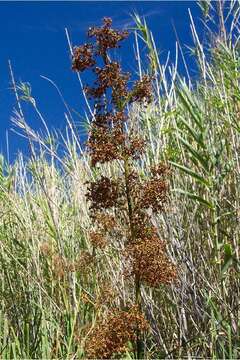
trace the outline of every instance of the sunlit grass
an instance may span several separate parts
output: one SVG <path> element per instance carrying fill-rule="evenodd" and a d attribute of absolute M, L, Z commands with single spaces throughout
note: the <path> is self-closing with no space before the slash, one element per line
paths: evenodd
<path fill-rule="evenodd" d="M 178 266 L 179 271 L 177 284 L 152 291 L 146 288 L 142 293 L 146 314 L 151 330 L 145 340 L 146 358 L 223 358 L 227 359 L 238 358 L 240 353 L 239 332 L 239 278 L 240 140 L 239 40 L 238 35 L 240 7 L 238 2 L 232 0 L 225 5 L 230 9 L 223 14 L 229 21 L 226 27 L 222 24 L 218 34 L 209 33 L 209 45 L 208 50 L 201 44 L 190 13 L 190 22 L 195 48 L 195 57 L 199 70 L 198 81 L 181 79 L 177 74 L 177 64 L 161 64 L 156 51 L 158 40 L 153 38 L 146 24 L 139 17 L 135 18 L 137 39 L 140 48 L 143 41 L 149 52 L 149 68 L 154 78 L 155 98 L 153 103 L 145 107 L 134 106 L 129 111 L 136 128 L 148 141 L 147 153 L 139 163 L 139 167 L 150 166 L 164 160 L 171 164 L 171 191 L 169 207 L 165 213 L 154 219 L 160 234 L 167 242 L 169 255 Z M 69 114 L 67 130 L 61 141 L 64 146 L 64 155 L 59 155 L 57 145 L 58 139 L 46 129 L 46 137 L 42 137 L 30 128 L 21 106 L 14 113 L 14 122 L 18 131 L 23 133 L 30 145 L 31 157 L 26 160 L 20 155 L 13 165 L 8 165 L 1 157 L 0 176 L 0 261 L 1 265 L 0 284 L 0 355 L 2 359 L 29 358 L 85 358 L 84 349 L 85 341 L 94 325 L 98 311 L 105 313 L 108 299 L 103 300 L 108 287 L 121 295 L 113 301 L 119 303 L 121 298 L 129 299 L 130 295 L 122 279 L 122 265 L 112 252 L 105 252 L 95 261 L 88 238 L 90 225 L 88 206 L 85 196 L 87 181 L 95 176 L 89 165 L 89 159 L 83 148 Z M 22 100 L 30 102 L 43 123 L 47 123 L 32 97 L 27 84 L 20 84 L 15 87 L 19 106 Z M 215 3 L 204 2 L 205 25 L 210 27 L 211 21 L 221 15 L 221 8 Z M 111 174 L 118 170 L 114 165 L 103 166 L 101 172 Z M 133 353 L 126 353 L 125 359 L 133 358 Z M 141 61 L 138 70 L 141 76 Z"/>

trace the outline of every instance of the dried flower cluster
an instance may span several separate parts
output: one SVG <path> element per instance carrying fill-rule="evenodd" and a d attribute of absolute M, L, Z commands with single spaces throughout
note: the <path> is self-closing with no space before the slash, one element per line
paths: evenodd
<path fill-rule="evenodd" d="M 102 249 L 106 247 L 107 243 L 107 239 L 103 232 L 97 231 L 91 231 L 89 235 L 90 239 L 91 242 L 94 247 L 100 248 Z"/>
<path fill-rule="evenodd" d="M 176 276 L 176 271 L 175 267 L 172 263 L 168 258 L 166 254 L 166 244 L 155 235 L 149 238 L 142 238 L 134 243 L 126 247 L 126 258 L 130 260 L 131 265 L 128 273 L 128 275 L 134 275 L 138 277 L 140 281 L 152 287 L 156 287 L 162 284 L 170 284 Z"/>
<path fill-rule="evenodd" d="M 84 45 L 74 48 L 73 54 L 73 58 L 72 69 L 75 71 L 83 71 L 86 69 L 95 65 L 95 61 L 93 58 L 93 49 L 91 44 L 84 44 Z"/>
<path fill-rule="evenodd" d="M 141 314 L 136 306 L 134 306 L 127 311 L 116 310 L 109 314 L 103 322 L 100 322 L 95 326 L 86 343 L 86 349 L 87 357 L 93 359 L 109 359 L 116 355 L 120 355 L 126 352 L 128 348 L 128 342 L 132 341 L 133 342 L 136 338 L 136 329 L 138 329 L 142 332 L 146 330 L 148 327 L 147 323 L 142 314 Z"/>
<path fill-rule="evenodd" d="M 89 29 L 88 36 L 95 39 L 95 44 L 86 44 L 74 49 L 72 70 L 81 71 L 88 69 L 92 72 L 96 79 L 93 87 L 86 86 L 85 91 L 90 100 L 94 102 L 95 111 L 87 143 L 87 150 L 91 159 L 91 165 L 95 168 L 101 164 L 118 160 L 121 165 L 122 174 L 118 179 L 101 175 L 94 181 L 88 182 L 88 190 L 86 196 L 90 204 L 90 212 L 94 231 L 90 231 L 90 240 L 94 248 L 103 249 L 117 238 L 116 228 L 119 222 L 124 229 L 121 234 L 125 234 L 125 248 L 123 252 L 126 265 L 126 276 L 134 277 L 136 307 L 127 312 L 119 310 L 108 316 L 104 323 L 96 326 L 86 345 L 87 355 L 92 358 L 109 358 L 114 354 L 124 353 L 127 342 L 136 340 L 137 353 L 140 357 L 140 333 L 147 327 L 141 311 L 141 283 L 153 287 L 170 283 L 176 278 L 176 271 L 175 267 L 166 255 L 166 245 L 159 237 L 157 229 L 153 224 L 147 210 L 151 209 L 154 214 L 163 210 L 167 200 L 168 187 L 166 179 L 169 168 L 161 164 L 150 169 L 152 174 L 143 180 L 135 169 L 135 163 L 143 154 L 146 144 L 143 138 L 133 130 L 127 131 L 129 120 L 127 116 L 127 105 L 136 102 L 145 105 L 153 100 L 152 78 L 146 74 L 129 89 L 130 74 L 122 72 L 120 64 L 110 58 L 110 50 L 119 47 L 119 42 L 127 38 L 128 32 L 111 29 L 112 19 L 104 18 L 102 27 Z"/>
<path fill-rule="evenodd" d="M 114 206 L 115 206 L 119 196 L 118 188 L 118 184 L 114 181 L 110 180 L 108 177 L 102 176 L 101 177 L 101 178 L 95 182 L 90 182 L 88 188 L 88 192 L 86 195 L 87 199 L 91 202 L 91 206 L 90 209 L 95 210 L 93 211 L 110 208 Z"/>
<path fill-rule="evenodd" d="M 89 271 L 94 264 L 94 257 L 87 251 L 81 251 L 81 254 L 77 257 L 75 261 L 70 260 L 59 254 L 57 250 L 55 249 L 53 244 L 48 242 L 44 242 L 40 244 L 39 249 L 42 256 L 45 257 L 51 271 L 51 275 L 58 280 L 63 280 L 69 273 L 78 271 L 82 274 Z"/>
<path fill-rule="evenodd" d="M 93 216 L 95 221 L 98 225 L 100 229 L 106 233 L 113 231 L 116 227 L 117 226 L 115 218 L 111 215 L 106 213 L 96 212 L 95 212 Z"/>
<path fill-rule="evenodd" d="M 162 180 L 157 177 L 153 176 L 153 177 L 145 182 L 142 187 L 142 192 L 141 197 L 139 203 L 139 207 L 143 209 L 151 208 L 154 212 L 158 212 L 162 211 L 167 200 L 168 185 L 165 179 Z"/>
<path fill-rule="evenodd" d="M 166 254 L 166 243 L 159 238 L 157 228 L 152 224 L 150 216 L 143 210 L 149 207 L 152 207 L 152 204 L 146 202 L 145 206 L 139 207 L 142 202 L 141 193 L 140 196 L 141 201 L 136 208 L 132 217 L 131 228 L 132 229 L 130 238 L 125 248 L 126 270 L 125 274 L 129 277 L 134 275 L 141 282 L 151 287 L 157 287 L 162 284 L 169 284 L 175 280 L 177 275 L 175 267 Z M 165 203 L 161 201 L 156 204 L 161 204 L 161 209 Z"/>
<path fill-rule="evenodd" d="M 117 48 L 119 47 L 119 42 L 123 40 L 128 36 L 128 32 L 126 31 L 122 31 L 116 30 L 111 28 L 112 23 L 112 19 L 110 18 L 105 17 L 103 20 L 104 25 L 100 28 L 96 28 L 94 27 L 89 29 L 88 34 L 89 37 L 96 37 L 97 53 L 99 55 L 105 56 L 108 49 Z"/>
<path fill-rule="evenodd" d="M 117 125 L 113 128 L 109 129 L 98 125 L 99 124 L 94 124 L 92 127 L 88 144 L 88 150 L 90 154 L 91 158 L 91 163 L 93 167 L 98 163 L 103 163 L 114 160 L 118 159 L 122 159 L 122 147 L 125 141 L 125 136 L 123 133 L 121 125 Z"/>
<path fill-rule="evenodd" d="M 103 68 L 95 67 L 94 71 L 97 76 L 97 80 L 95 82 L 96 87 L 85 87 L 85 91 L 90 99 L 93 98 L 98 99 L 102 97 L 106 93 L 107 89 L 111 88 L 112 92 L 112 103 L 117 106 L 119 102 L 127 98 L 128 93 L 127 88 L 127 83 L 129 79 L 129 74 L 122 72 L 119 64 L 115 62 L 111 62 L 106 64 Z"/>
<path fill-rule="evenodd" d="M 152 78 L 147 75 L 144 75 L 142 79 L 136 82 L 131 95 L 131 102 L 139 102 L 141 103 L 144 99 L 149 103 L 152 101 L 153 97 L 152 93 L 152 89 L 151 84 Z"/>

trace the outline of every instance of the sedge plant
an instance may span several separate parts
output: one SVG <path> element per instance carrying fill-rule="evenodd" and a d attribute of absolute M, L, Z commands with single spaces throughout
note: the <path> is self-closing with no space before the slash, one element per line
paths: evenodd
<path fill-rule="evenodd" d="M 120 63 L 111 59 L 111 50 L 119 48 L 120 42 L 127 38 L 129 32 L 116 30 L 111 27 L 112 22 L 111 18 L 104 18 L 102 27 L 89 29 L 88 37 L 94 41 L 74 48 L 72 70 L 79 72 L 90 70 L 96 78 L 93 86 L 86 86 L 85 91 L 89 100 L 93 101 L 95 111 L 90 127 L 87 148 L 94 176 L 93 180 L 88 182 L 87 199 L 90 205 L 91 229 L 89 237 L 93 247 L 93 254 L 108 247 L 118 248 L 116 256 L 123 259 L 124 269 L 124 278 L 129 287 L 133 285 L 132 301 L 133 307 L 126 303 L 117 308 L 109 309 L 109 314 L 106 321 L 99 320 L 88 336 L 86 343 L 86 352 L 88 357 L 93 358 L 99 357 L 106 358 L 126 352 L 128 342 L 135 344 L 133 348 L 136 358 L 141 358 L 144 353 L 143 333 L 147 328 L 147 323 L 143 315 L 142 296 L 142 286 L 154 288 L 162 284 L 170 284 L 176 277 L 176 268 L 166 254 L 166 244 L 159 236 L 158 231 L 152 220 L 152 214 L 162 211 L 167 200 L 168 186 L 166 179 L 169 168 L 163 164 L 156 164 L 142 174 L 137 169 L 136 164 L 144 154 L 145 142 L 141 135 L 135 131 L 128 116 L 128 108 L 134 103 L 149 105 L 153 98 L 152 79 L 149 75 L 143 75 L 141 79 L 134 82 L 129 90 L 130 74 L 122 71 Z M 107 166 L 113 162 L 118 170 L 113 174 L 106 176 L 102 167 Z M 116 246 L 121 243 L 122 247 Z"/>

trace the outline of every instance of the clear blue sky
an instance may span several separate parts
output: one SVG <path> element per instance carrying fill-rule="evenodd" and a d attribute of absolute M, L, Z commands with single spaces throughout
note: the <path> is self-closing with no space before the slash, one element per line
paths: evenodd
<path fill-rule="evenodd" d="M 89 26 L 100 25 L 103 16 L 110 16 L 113 20 L 113 27 L 119 28 L 132 26 L 131 13 L 136 12 L 140 15 L 145 17 L 150 29 L 153 33 L 158 48 L 161 52 L 160 59 L 164 60 L 169 49 L 174 57 L 176 39 L 173 27 L 173 23 L 182 45 L 192 45 L 189 22 L 188 7 L 199 24 L 200 9 L 195 1 L 87 1 L 72 2 L 44 1 L 16 2 L 12 1 L 6 2 L 0 1 L 0 31 L 1 37 L 0 60 L 0 152 L 6 154 L 6 130 L 9 134 L 10 161 L 14 159 L 19 149 L 27 156 L 27 142 L 11 131 L 12 125 L 10 119 L 13 113 L 13 109 L 16 105 L 14 97 L 10 89 L 10 79 L 8 65 L 8 58 L 11 61 L 15 75 L 17 81 L 29 82 L 32 87 L 32 94 L 36 99 L 49 127 L 64 130 L 66 123 L 64 116 L 64 108 L 58 94 L 51 84 L 40 77 L 40 74 L 50 78 L 58 85 L 70 107 L 83 114 L 83 102 L 76 76 L 71 70 L 71 63 L 64 28 L 68 28 L 73 44 L 77 45 L 86 42 L 85 34 Z M 137 65 L 134 60 L 133 51 L 133 35 L 121 49 L 121 57 L 127 71 L 136 69 Z M 26 110 L 29 115 L 28 122 L 34 129 L 38 130 L 42 128 L 41 122 L 32 115 L 28 105 Z M 181 64 L 179 71 L 183 71 Z M 75 121 L 79 121 L 78 116 Z M 194 65 L 190 63 L 190 67 Z"/>

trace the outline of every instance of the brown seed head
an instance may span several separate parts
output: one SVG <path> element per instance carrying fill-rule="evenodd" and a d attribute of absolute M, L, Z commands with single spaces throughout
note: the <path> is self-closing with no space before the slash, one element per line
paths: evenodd
<path fill-rule="evenodd" d="M 75 268 L 76 270 L 81 272 L 82 273 L 89 273 L 89 271 L 95 264 L 95 260 L 92 254 L 91 254 L 87 251 L 82 250 L 77 259 L 75 262 Z"/>
<path fill-rule="evenodd" d="M 58 279 L 62 279 L 66 273 L 66 261 L 63 257 L 58 255 L 54 255 L 52 259 L 53 271 L 53 273 Z"/>
<path fill-rule="evenodd" d="M 126 149 L 125 153 L 129 156 L 136 160 L 137 159 L 141 156 L 144 150 L 146 144 L 145 140 L 141 137 L 136 135 L 137 136 L 132 136 L 130 140 L 130 144 L 128 148 Z"/>
<path fill-rule="evenodd" d="M 47 257 L 51 257 L 53 255 L 54 251 L 52 243 L 50 242 L 45 241 L 40 244 L 39 249 L 41 254 Z"/>
<path fill-rule="evenodd" d="M 90 37 L 95 37 L 96 39 L 97 50 L 97 54 L 105 56 L 108 49 L 116 48 L 120 47 L 118 43 L 128 37 L 128 32 L 126 31 L 122 31 L 111 29 L 112 19 L 110 18 L 105 17 L 103 20 L 103 26 L 99 28 L 93 27 L 94 28 L 89 28 L 88 35 Z"/>
<path fill-rule="evenodd" d="M 167 196 L 168 190 L 168 185 L 166 181 L 156 178 L 152 178 L 152 179 L 145 181 L 145 182 L 142 186 L 141 192 L 142 192 L 139 202 L 138 207 L 144 209 L 151 208 L 154 212 L 158 212 L 163 210 L 168 198 Z"/>
<path fill-rule="evenodd" d="M 118 185 L 115 181 L 110 180 L 108 177 L 102 176 L 101 177 L 101 178 L 95 182 L 89 182 L 88 191 L 86 195 L 87 198 L 91 203 L 90 209 L 95 211 L 98 210 L 110 208 L 117 205 L 118 200 L 119 196 Z"/>
<path fill-rule="evenodd" d="M 131 93 L 131 102 L 141 102 L 145 101 L 148 103 L 152 102 L 153 98 L 152 91 L 152 87 L 151 83 L 153 78 L 147 75 L 144 75 L 142 79 L 137 81 L 136 81 Z"/>
<path fill-rule="evenodd" d="M 98 248 L 103 249 L 107 246 L 107 240 L 103 233 L 98 231 L 91 231 L 89 235 L 90 240 L 93 246 Z"/>
<path fill-rule="evenodd" d="M 115 112 L 114 114 L 112 113 L 106 113 L 104 114 L 98 113 L 95 115 L 93 125 L 94 123 L 97 127 L 111 128 L 123 123 L 126 121 L 126 115 L 122 112 Z"/>
<path fill-rule="evenodd" d="M 168 176 L 169 176 L 170 172 L 170 166 L 164 163 L 161 163 L 151 167 L 151 172 L 154 178 L 162 178 Z"/>
<path fill-rule="evenodd" d="M 152 224 L 150 216 L 140 209 L 136 209 L 134 212 L 132 220 L 132 225 L 135 239 L 150 239 L 155 236 L 156 236 L 157 232 L 157 230 Z"/>
<path fill-rule="evenodd" d="M 112 102 L 116 105 L 123 99 L 127 97 L 128 93 L 127 88 L 127 82 L 130 76 L 126 73 L 121 72 L 121 68 L 118 62 L 110 62 L 103 67 L 104 68 L 95 67 L 94 71 L 97 75 L 97 79 L 95 83 L 98 87 L 85 87 L 85 91 L 87 95 L 90 99 L 95 98 L 97 99 L 102 97 L 106 93 L 107 89 L 111 88 L 112 94 Z"/>
<path fill-rule="evenodd" d="M 168 258 L 166 254 L 166 246 L 164 242 L 156 235 L 151 238 L 141 239 L 132 244 L 129 244 L 126 248 L 125 253 L 127 262 L 129 266 L 126 272 L 126 276 L 137 276 L 142 282 L 151 287 L 157 287 L 162 284 L 169 284 L 176 279 L 176 268 L 172 262 Z"/>
<path fill-rule="evenodd" d="M 94 358 L 109 359 L 115 355 L 119 355 L 124 354 L 127 350 L 129 341 L 134 341 L 136 338 L 136 329 L 142 332 L 148 329 L 148 325 L 142 314 L 141 314 L 136 306 L 135 306 L 126 311 L 116 310 L 109 314 L 106 319 L 102 322 L 98 322 L 90 335 L 87 340 L 85 348 L 88 359 L 89 358 L 96 359 Z"/>
<path fill-rule="evenodd" d="M 98 228 L 105 232 L 106 233 L 110 232 L 116 228 L 117 224 L 115 219 L 114 216 L 111 215 L 106 213 L 100 212 L 95 212 L 92 217 L 92 220 L 97 223 Z"/>
<path fill-rule="evenodd" d="M 79 46 L 74 48 L 73 53 L 72 66 L 72 70 L 81 72 L 88 68 L 93 67 L 91 66 L 95 65 L 95 61 L 93 58 L 93 46 L 90 44 L 85 44 L 81 46 Z"/>
<path fill-rule="evenodd" d="M 118 159 L 122 159 L 122 147 L 125 141 L 125 135 L 122 130 L 122 124 L 117 124 L 114 128 L 110 129 L 101 127 L 95 124 L 93 124 L 91 132 L 89 139 L 87 143 L 87 149 L 90 154 L 91 158 L 91 163 L 93 167 L 98 163 L 103 163 Z"/>

